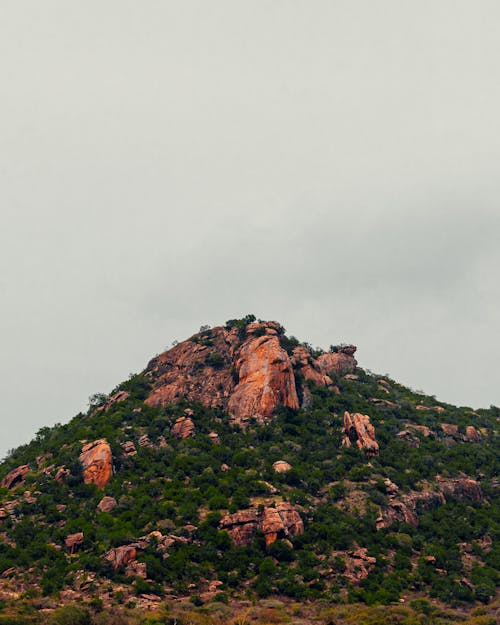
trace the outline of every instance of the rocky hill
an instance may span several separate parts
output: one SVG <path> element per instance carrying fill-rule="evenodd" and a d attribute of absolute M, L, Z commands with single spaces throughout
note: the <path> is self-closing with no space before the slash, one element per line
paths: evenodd
<path fill-rule="evenodd" d="M 303 601 L 315 599 L 386 604 L 427 596 L 451 604 L 489 603 L 495 597 L 499 564 L 498 451 L 499 409 L 457 408 L 399 385 L 388 377 L 369 373 L 358 366 L 353 345 L 333 346 L 326 352 L 287 336 L 279 323 L 258 321 L 251 315 L 215 328 L 207 328 L 152 359 L 142 373 L 130 377 L 108 395 L 94 395 L 87 414 L 79 414 L 67 424 L 41 430 L 29 445 L 18 448 L 0 466 L 0 606 L 28 598 L 44 607 L 81 600 L 108 607 L 123 604 L 151 608 L 168 598 L 202 604 L 273 595 Z"/>

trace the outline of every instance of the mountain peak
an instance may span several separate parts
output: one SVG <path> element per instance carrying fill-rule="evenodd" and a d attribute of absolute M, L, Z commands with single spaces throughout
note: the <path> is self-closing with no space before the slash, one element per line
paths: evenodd
<path fill-rule="evenodd" d="M 165 406 L 178 400 L 199 401 L 208 407 L 219 407 L 228 411 L 232 418 L 240 423 L 253 416 L 260 421 L 270 419 L 279 404 L 294 409 L 308 404 L 307 380 L 321 386 L 335 388 L 330 375 L 353 372 L 357 363 L 353 356 L 356 346 L 341 346 L 334 352 L 324 353 L 316 357 L 311 349 L 287 338 L 283 326 L 275 321 L 254 321 L 250 315 L 244 319 L 230 321 L 224 326 L 206 328 L 151 360 L 146 373 L 152 383 L 152 390 L 144 402 L 151 406 Z"/>

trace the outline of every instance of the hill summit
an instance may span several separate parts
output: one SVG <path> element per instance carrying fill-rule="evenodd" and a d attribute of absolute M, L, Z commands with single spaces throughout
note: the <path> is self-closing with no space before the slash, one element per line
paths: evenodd
<path fill-rule="evenodd" d="M 58 596 L 58 602 L 87 601 L 109 607 L 125 603 L 151 608 L 166 600 L 191 600 L 202 605 L 273 595 L 300 601 L 319 599 L 337 602 L 391 603 L 429 597 L 452 604 L 488 603 L 494 598 L 498 579 L 498 408 L 476 410 L 451 406 L 357 366 L 355 345 L 331 346 L 326 352 L 287 336 L 281 324 L 248 316 L 214 328 L 205 327 L 185 341 L 154 357 L 142 371 L 116 387 L 109 395 L 93 395 L 88 410 L 66 424 L 40 430 L 32 442 L 14 451 L 0 466 L 0 601 L 31 600 L 50 607 L 50 597 Z"/>

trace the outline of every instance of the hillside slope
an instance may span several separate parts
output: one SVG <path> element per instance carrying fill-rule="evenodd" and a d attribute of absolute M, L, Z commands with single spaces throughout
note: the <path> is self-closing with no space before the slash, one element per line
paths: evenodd
<path fill-rule="evenodd" d="M 95 395 L 87 414 L 79 414 L 67 424 L 42 429 L 31 443 L 17 449 L 0 467 L 0 600 L 59 594 L 59 602 L 93 598 L 107 605 L 132 601 L 147 608 L 165 597 L 190 597 L 201 604 L 215 598 L 285 596 L 300 600 L 320 598 L 385 604 L 426 594 L 452 604 L 490 601 L 497 591 L 499 558 L 498 439 L 499 408 L 476 410 L 455 407 L 403 387 L 386 376 L 374 375 L 357 366 L 354 345 L 342 345 L 323 353 L 286 335 L 277 322 L 258 322 L 250 316 L 216 328 L 207 328 L 152 359 L 144 371 L 116 387 L 109 396 Z"/>

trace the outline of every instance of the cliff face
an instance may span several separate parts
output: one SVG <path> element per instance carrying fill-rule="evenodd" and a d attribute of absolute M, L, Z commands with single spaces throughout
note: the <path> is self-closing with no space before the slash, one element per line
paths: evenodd
<path fill-rule="evenodd" d="M 333 384 L 330 374 L 342 375 L 354 371 L 357 363 L 354 358 L 355 346 L 340 347 L 337 353 L 324 354 L 315 359 L 305 347 L 297 346 L 290 357 L 279 341 L 284 331 L 280 324 L 271 321 L 250 323 L 242 330 L 220 326 L 200 333 L 181 343 L 150 361 L 146 370 L 154 387 L 145 402 L 152 406 L 163 406 L 181 399 L 200 402 L 209 407 L 220 407 L 227 410 L 236 422 L 240 422 L 251 416 L 261 420 L 269 419 L 279 404 L 295 409 L 299 409 L 299 395 L 304 393 L 304 389 L 297 388 L 296 374 L 300 374 L 304 382 L 311 381 L 318 386 L 329 386 Z"/>

